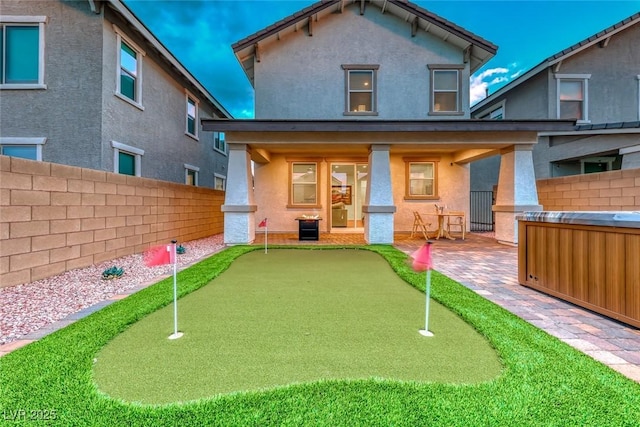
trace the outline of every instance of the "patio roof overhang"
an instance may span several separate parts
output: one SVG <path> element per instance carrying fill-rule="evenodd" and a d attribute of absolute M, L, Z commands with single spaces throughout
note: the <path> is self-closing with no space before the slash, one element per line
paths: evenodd
<path fill-rule="evenodd" d="M 455 163 L 466 163 L 497 154 L 502 150 L 517 145 L 531 145 L 537 143 L 538 132 L 554 132 L 574 130 L 574 120 L 443 120 L 439 121 L 425 120 L 247 120 L 203 119 L 201 123 L 204 131 L 225 132 L 227 143 L 246 144 L 252 148 L 252 160 L 261 163 L 268 163 L 272 154 L 328 156 L 367 156 L 372 145 L 390 145 L 390 153 L 411 155 L 438 154 L 451 154 Z"/>

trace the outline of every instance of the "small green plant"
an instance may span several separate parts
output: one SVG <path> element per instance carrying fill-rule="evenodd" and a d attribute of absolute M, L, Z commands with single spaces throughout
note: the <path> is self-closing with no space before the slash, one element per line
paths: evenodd
<path fill-rule="evenodd" d="M 115 266 L 112 267 L 107 269 L 103 271 L 102 275 L 102 279 L 107 280 L 118 278 L 122 276 L 124 272 L 124 270 Z"/>
<path fill-rule="evenodd" d="M 181 245 L 179 245 L 178 247 L 177 245 L 176 252 L 178 254 L 184 254 L 186 252 L 186 248 Z"/>

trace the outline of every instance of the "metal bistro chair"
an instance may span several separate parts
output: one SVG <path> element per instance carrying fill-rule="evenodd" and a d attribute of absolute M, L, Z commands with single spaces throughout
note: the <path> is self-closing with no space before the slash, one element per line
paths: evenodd
<path fill-rule="evenodd" d="M 429 240 L 429 234 L 428 227 L 432 224 L 428 223 L 424 223 L 421 216 L 417 211 L 413 211 L 414 219 L 413 227 L 411 234 L 412 239 L 416 233 L 420 232 L 424 236 L 425 240 Z"/>
<path fill-rule="evenodd" d="M 461 211 L 450 211 L 447 221 L 447 230 L 450 235 L 453 229 L 454 230 L 461 233 L 462 240 L 466 239 L 465 238 L 466 230 L 466 225 L 465 212 Z"/>

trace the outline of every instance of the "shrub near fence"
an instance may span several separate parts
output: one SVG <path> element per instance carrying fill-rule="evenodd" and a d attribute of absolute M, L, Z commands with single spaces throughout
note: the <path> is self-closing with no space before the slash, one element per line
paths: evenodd
<path fill-rule="evenodd" d="M 539 201 L 545 211 L 635 211 L 640 210 L 640 168 L 605 172 L 537 180 L 538 195 Z"/>
<path fill-rule="evenodd" d="M 141 252 L 155 244 L 166 243 L 173 239 L 183 242 L 206 237 L 223 232 L 223 214 L 220 209 L 225 197 L 222 191 L 57 164 L 0 156 L 0 288 L 34 281 L 70 270 Z"/>

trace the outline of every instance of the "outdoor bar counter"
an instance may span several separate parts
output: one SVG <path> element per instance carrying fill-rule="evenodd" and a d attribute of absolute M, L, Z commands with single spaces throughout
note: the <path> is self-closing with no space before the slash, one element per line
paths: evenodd
<path fill-rule="evenodd" d="M 640 328 L 640 211 L 628 212 L 550 212 L 526 212 L 518 216 L 518 278 L 520 284 L 540 291 L 626 323 Z"/>

